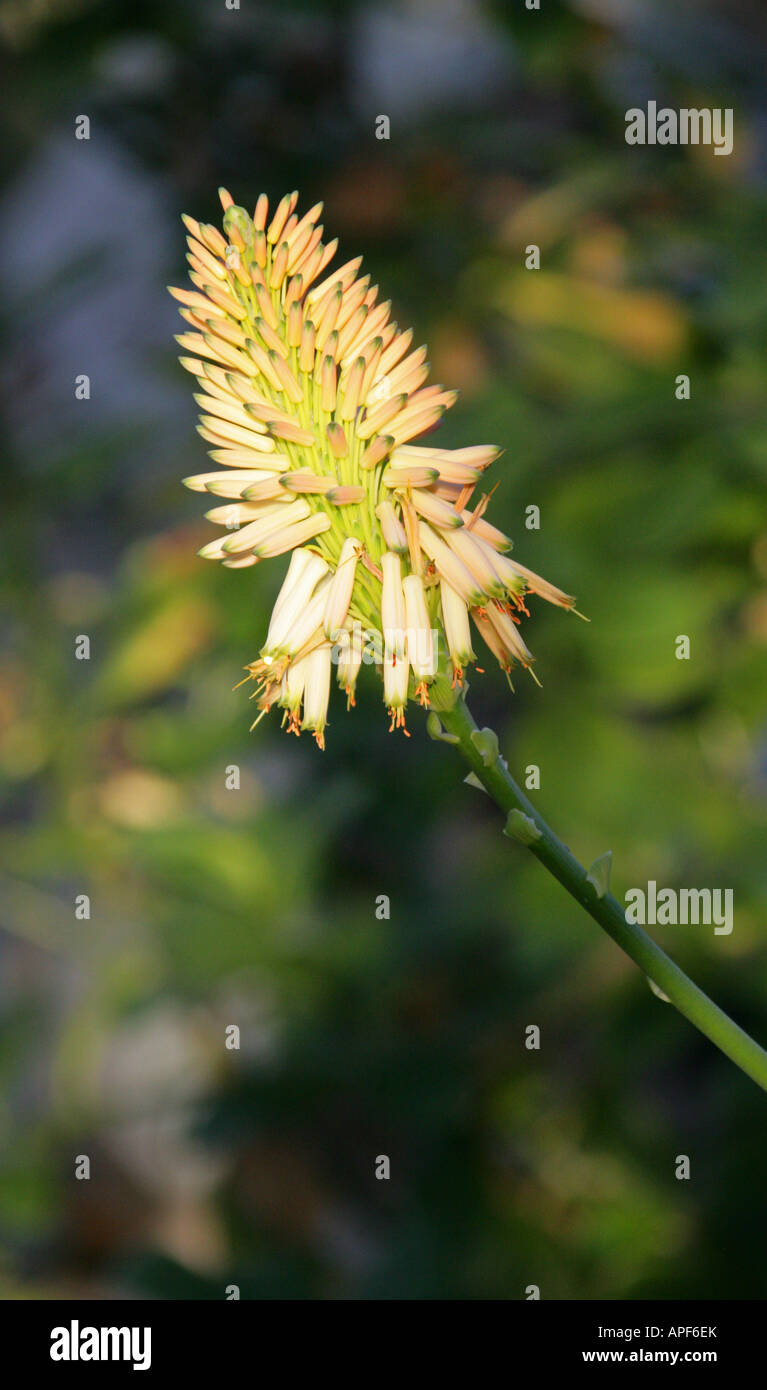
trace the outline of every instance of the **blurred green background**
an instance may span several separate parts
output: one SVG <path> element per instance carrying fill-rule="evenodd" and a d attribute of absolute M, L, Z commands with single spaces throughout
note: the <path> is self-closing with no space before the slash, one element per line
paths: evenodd
<path fill-rule="evenodd" d="M 182 327 L 164 287 L 185 277 L 182 211 L 216 222 L 219 183 L 245 204 L 298 187 L 305 207 L 319 197 L 344 259 L 358 253 L 418 342 L 429 341 L 435 378 L 463 392 L 439 434 L 444 444 L 501 443 L 491 517 L 514 536 L 518 558 L 577 595 L 590 627 L 537 603 L 527 630 L 543 689 L 522 678 L 513 699 L 490 659 L 470 691 L 475 717 L 498 728 L 512 770 L 541 767 L 540 808 L 582 860 L 612 848 L 614 890 L 645 884 L 732 887 L 736 929 L 657 927 L 653 934 L 739 1022 L 766 1041 L 765 824 L 767 813 L 766 237 L 767 111 L 762 69 L 767 17 L 756 4 L 592 0 L 484 5 L 475 0 L 276 3 L 0 0 L 6 91 L 0 261 L 5 531 L 2 548 L 4 656 L 0 686 L 2 807 L 0 973 L 0 1289 L 4 1297 L 220 1298 L 235 1283 L 244 1298 L 522 1299 L 532 1283 L 545 1299 L 764 1298 L 765 1097 L 676 1014 L 524 851 L 502 837 L 496 812 L 413 711 L 411 740 L 389 736 L 377 680 L 369 678 L 350 717 L 335 698 L 325 755 L 265 719 L 251 736 L 247 691 L 231 689 L 260 646 L 284 561 L 237 574 L 195 559 L 207 526 L 179 478 L 207 466 L 190 390 L 171 338 Z M 735 108 L 735 150 L 626 147 L 623 112 L 648 101 Z M 76 1155 L 91 1156 L 91 1181 L 74 1180 Z M 676 374 L 691 375 L 690 402 L 675 400 Z M 523 268 L 529 243 L 541 246 L 541 271 Z M 691 1180 L 675 1179 L 676 1155 L 690 1155 Z M 541 1027 L 541 1051 L 524 1048 L 528 1024 Z M 91 376 L 91 400 L 74 398 L 79 373 Z M 676 635 L 690 636 L 691 660 L 675 659 Z M 75 660 L 77 636 L 90 636 L 91 660 Z M 374 138 L 380 113 L 391 117 L 391 140 Z M 80 114 L 91 118 L 90 141 L 73 138 Z M 90 920 L 75 917 L 76 895 L 90 895 Z M 224 1047 L 229 1025 L 241 1027 L 240 1051 Z M 240 791 L 224 787 L 230 765 L 241 767 Z M 392 1177 L 376 1180 L 375 1157 L 386 1154 Z M 390 920 L 375 917 L 377 895 L 389 895 Z M 542 526 L 526 530 L 525 507 L 535 504 Z"/>

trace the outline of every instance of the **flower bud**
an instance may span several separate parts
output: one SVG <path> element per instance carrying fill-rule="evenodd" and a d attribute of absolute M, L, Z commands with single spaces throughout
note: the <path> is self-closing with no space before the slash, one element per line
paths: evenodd
<path fill-rule="evenodd" d="M 332 641 L 336 640 L 335 634 L 342 628 L 345 623 L 354 587 L 359 543 L 351 538 L 347 538 L 342 547 L 337 567 L 329 587 L 324 617 L 324 630 L 327 637 Z"/>
<path fill-rule="evenodd" d="M 405 655 L 405 608 L 401 577 L 401 563 L 400 556 L 391 552 L 385 552 L 381 561 L 383 575 L 381 609 L 381 629 L 383 633 L 386 650 L 403 659 Z"/>
<path fill-rule="evenodd" d="M 405 600 L 405 610 L 407 653 L 410 665 L 419 687 L 435 677 L 437 666 L 437 654 L 435 638 L 425 597 L 423 581 L 420 576 L 410 574 L 403 579 L 402 584 Z"/>
<path fill-rule="evenodd" d="M 331 667 L 331 645 L 324 643 L 312 651 L 305 659 L 304 711 L 301 728 L 305 730 L 311 730 L 319 747 L 324 750 L 324 730 L 326 726 L 330 691 Z"/>
<path fill-rule="evenodd" d="M 460 680 L 464 671 L 476 660 L 472 647 L 468 607 L 463 598 L 443 579 L 440 584 L 440 595 L 444 629 L 449 652 L 456 678 Z"/>

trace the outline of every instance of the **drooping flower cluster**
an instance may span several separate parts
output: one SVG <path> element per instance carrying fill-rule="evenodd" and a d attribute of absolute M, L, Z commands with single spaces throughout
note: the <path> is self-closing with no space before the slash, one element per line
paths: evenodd
<path fill-rule="evenodd" d="M 296 192 L 285 196 L 269 219 L 267 197 L 261 194 L 252 217 L 221 189 L 224 232 L 185 216 L 193 290 L 171 289 L 191 330 L 178 336 L 182 365 L 198 379 L 201 433 L 221 470 L 185 478 L 186 486 L 225 500 L 205 514 L 224 531 L 199 553 L 234 569 L 291 551 L 291 559 L 259 657 L 247 667 L 262 712 L 277 704 L 291 731 L 310 730 L 323 748 L 333 662 L 350 704 L 363 658 L 382 669 L 384 698 L 393 726 L 403 726 L 409 698 L 426 703 L 444 651 L 458 683 L 475 658 L 471 622 L 504 670 L 534 660 L 518 630 L 528 591 L 570 610 L 575 600 L 508 557 L 511 541 L 484 518 L 488 496 L 469 506 L 484 471 L 501 451 L 491 446 L 446 450 L 412 443 L 435 428 L 457 393 L 427 383 L 426 347 L 412 348 L 413 330 L 399 331 L 356 258 L 325 275 L 338 243 L 322 244 L 321 203 L 299 218 Z"/>

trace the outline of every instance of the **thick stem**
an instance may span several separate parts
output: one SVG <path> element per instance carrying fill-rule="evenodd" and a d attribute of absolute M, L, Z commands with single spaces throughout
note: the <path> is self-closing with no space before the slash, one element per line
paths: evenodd
<path fill-rule="evenodd" d="M 489 794 L 506 815 L 515 809 L 533 822 L 539 836 L 527 844 L 528 849 L 692 1023 L 762 1088 L 767 1090 L 767 1053 L 692 982 L 678 966 L 635 924 L 627 922 L 623 907 L 610 893 L 600 895 L 587 876 L 587 871 L 553 832 L 513 779 L 501 758 L 494 752 L 492 734 L 489 739 L 482 736 L 462 697 L 439 708 L 439 719 L 456 747 Z"/>

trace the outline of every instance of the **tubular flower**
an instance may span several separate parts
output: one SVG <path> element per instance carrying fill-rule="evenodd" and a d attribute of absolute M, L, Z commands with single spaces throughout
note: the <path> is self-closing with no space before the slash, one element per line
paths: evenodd
<path fill-rule="evenodd" d="M 332 663 L 351 706 L 362 661 L 378 664 L 392 727 L 403 727 L 408 700 L 429 704 L 429 691 L 443 654 L 458 685 L 474 656 L 470 621 L 507 673 L 516 662 L 530 669 L 533 658 L 518 629 L 528 592 L 570 610 L 576 600 L 507 557 L 513 542 L 484 518 L 488 495 L 471 505 L 475 490 L 501 450 L 489 445 L 450 450 L 413 443 L 433 431 L 457 394 L 428 382 L 427 348 L 412 348 L 412 330 L 400 331 L 356 258 L 329 272 L 338 243 L 323 244 L 320 203 L 299 217 L 296 192 L 283 197 L 270 217 L 266 195 L 260 195 L 252 216 L 222 189 L 223 231 L 185 216 L 192 289 L 170 289 L 190 330 L 178 335 L 182 364 L 198 381 L 199 431 L 218 470 L 185 478 L 187 487 L 223 500 L 205 514 L 223 532 L 198 553 L 229 568 L 248 568 L 267 558 L 290 553 L 290 562 L 260 654 L 245 667 L 260 711 L 280 706 L 290 732 L 310 729 L 323 748 Z"/>

